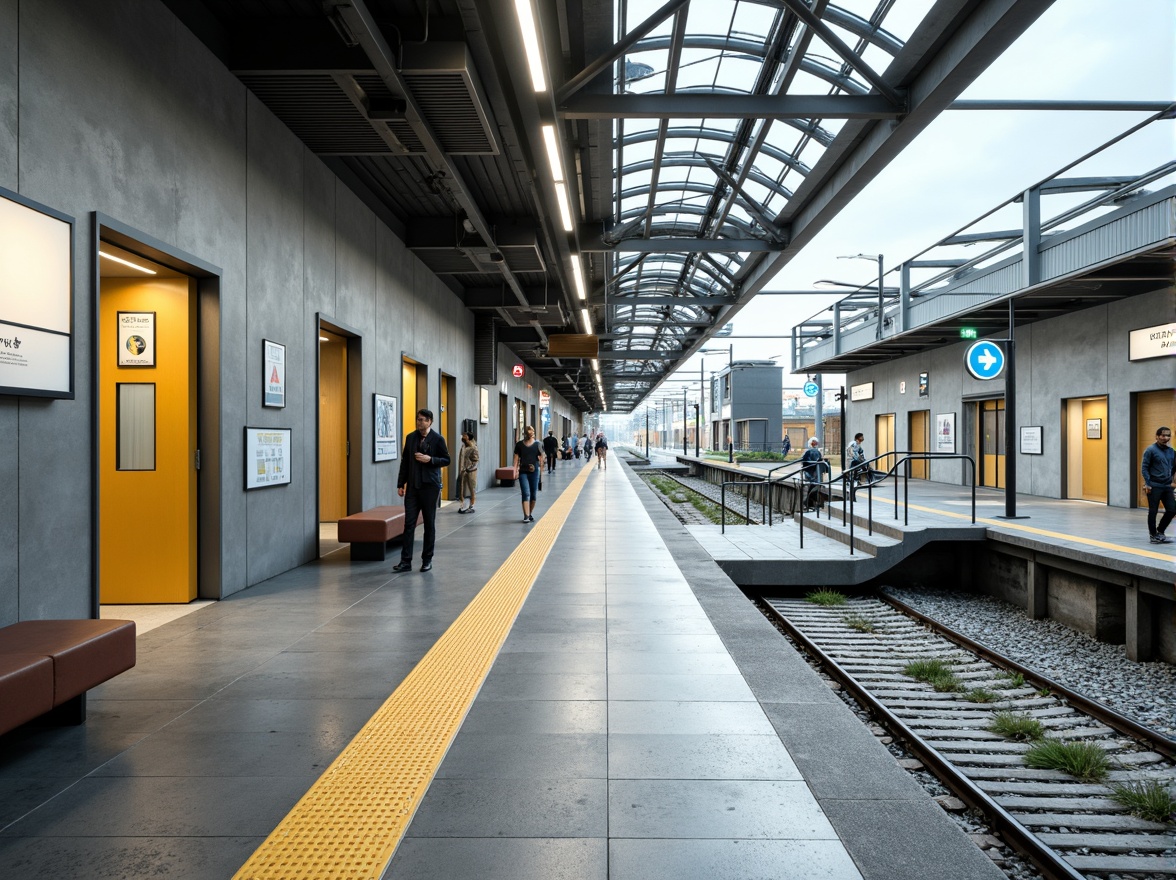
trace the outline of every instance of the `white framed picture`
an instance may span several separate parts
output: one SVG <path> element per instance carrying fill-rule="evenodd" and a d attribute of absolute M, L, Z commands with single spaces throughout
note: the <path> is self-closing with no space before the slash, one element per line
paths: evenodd
<path fill-rule="evenodd" d="M 285 345 L 263 339 L 263 407 L 284 408 L 285 404 Z"/>
<path fill-rule="evenodd" d="M 245 479 L 245 489 L 249 490 L 291 483 L 290 465 L 292 461 L 291 448 L 291 428 L 278 428 L 245 427 L 245 453 L 244 457 Z"/>
<path fill-rule="evenodd" d="M 117 314 L 118 351 L 117 362 L 118 367 L 156 367 L 156 312 L 120 311 Z"/>
<path fill-rule="evenodd" d="M 941 453 L 956 453 L 956 412 L 943 414 L 937 414 L 935 418 L 935 451 Z"/>
<path fill-rule="evenodd" d="M 1022 426 L 1020 429 L 1020 453 L 1031 455 L 1043 455 L 1043 426 Z"/>
<path fill-rule="evenodd" d="M 373 439 L 374 461 L 378 462 L 398 459 L 398 402 L 396 397 L 373 393 Z"/>
<path fill-rule="evenodd" d="M 484 387 L 480 387 L 480 424 L 488 424 L 490 416 L 490 402 L 488 389 Z"/>

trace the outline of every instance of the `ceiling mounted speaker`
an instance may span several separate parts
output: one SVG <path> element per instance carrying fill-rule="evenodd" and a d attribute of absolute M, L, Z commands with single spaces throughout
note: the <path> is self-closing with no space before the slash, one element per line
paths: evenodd
<path fill-rule="evenodd" d="M 548 336 L 548 356 L 554 358 L 567 358 L 594 359 L 598 357 L 598 336 L 594 334 L 557 334 Z"/>

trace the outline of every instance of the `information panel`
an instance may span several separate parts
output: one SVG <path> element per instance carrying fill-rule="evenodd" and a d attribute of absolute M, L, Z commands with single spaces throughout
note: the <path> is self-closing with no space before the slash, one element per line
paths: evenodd
<path fill-rule="evenodd" d="M 72 276 L 73 219 L 0 187 L 0 394 L 49 397 L 73 399 Z"/>
<path fill-rule="evenodd" d="M 248 490 L 291 483 L 291 429 L 245 427 L 245 489 Z"/>

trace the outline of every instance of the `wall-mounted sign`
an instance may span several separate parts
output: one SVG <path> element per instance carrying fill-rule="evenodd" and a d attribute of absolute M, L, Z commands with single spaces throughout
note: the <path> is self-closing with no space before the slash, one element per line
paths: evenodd
<path fill-rule="evenodd" d="M 524 365 L 520 364 L 515 364 L 512 368 L 512 373 L 513 377 L 518 378 L 522 378 L 525 374 L 525 369 Z"/>
<path fill-rule="evenodd" d="M 803 391 L 805 395 L 811 398 L 815 398 L 820 392 L 820 387 L 817 383 L 809 381 L 803 387 Z"/>
<path fill-rule="evenodd" d="M 862 401 L 874 399 L 874 383 L 870 382 L 857 385 L 851 387 L 851 392 L 850 397 L 851 401 Z"/>
<path fill-rule="evenodd" d="M 1170 357 L 1176 355 L 1176 321 L 1171 323 L 1131 331 L 1129 337 L 1129 361 L 1135 361 L 1165 357 Z"/>
<path fill-rule="evenodd" d="M 1005 364 L 1005 357 L 1003 349 L 993 341 L 985 340 L 972 344 L 965 353 L 965 365 L 969 373 L 975 378 L 981 380 L 989 380 L 997 378 L 1003 371 Z"/>
<path fill-rule="evenodd" d="M 1095 440 L 1102 439 L 1102 419 L 1098 418 L 1086 419 L 1086 439 L 1090 439 Z"/>
<path fill-rule="evenodd" d="M 117 366 L 122 367 L 154 367 L 156 363 L 156 312 L 134 312 L 118 311 L 117 316 Z"/>
<path fill-rule="evenodd" d="M 900 381 L 899 386 L 899 390 L 900 394 L 905 394 L 906 390 L 906 381 Z"/>
<path fill-rule="evenodd" d="M 398 436 L 399 424 L 397 414 L 398 402 L 396 397 L 373 393 L 374 414 L 373 423 L 373 453 L 375 462 L 393 460 L 398 457 Z"/>
<path fill-rule="evenodd" d="M 549 407 L 551 402 L 551 396 L 549 392 L 545 390 L 540 390 L 539 395 L 540 407 Z"/>
<path fill-rule="evenodd" d="M 490 405 L 488 389 L 484 387 L 480 387 L 480 418 L 479 420 L 481 424 L 488 424 L 490 416 Z"/>
<path fill-rule="evenodd" d="M 977 329 L 973 327 L 961 327 L 959 331 L 960 338 L 967 339 L 977 339 L 978 335 Z"/>
<path fill-rule="evenodd" d="M 954 413 L 937 414 L 935 418 L 935 451 L 942 453 L 955 453 L 956 449 L 955 436 L 955 429 L 956 414 Z"/>
<path fill-rule="evenodd" d="M 925 372 L 921 372 L 919 375 L 919 398 L 925 398 L 929 396 L 929 373 Z"/>
<path fill-rule="evenodd" d="M 0 187 L 0 394 L 37 396 L 73 400 L 72 287 L 73 218 Z"/>
<path fill-rule="evenodd" d="M 244 457 L 246 490 L 291 483 L 290 467 L 292 459 L 291 450 L 291 429 L 245 427 L 245 452 Z"/>
<path fill-rule="evenodd" d="M 281 344 L 267 340 L 263 340 L 263 407 L 285 408 L 285 346 Z"/>
<path fill-rule="evenodd" d="M 1039 455 L 1043 454 L 1043 426 L 1022 426 L 1020 429 L 1020 453 L 1024 454 Z"/>

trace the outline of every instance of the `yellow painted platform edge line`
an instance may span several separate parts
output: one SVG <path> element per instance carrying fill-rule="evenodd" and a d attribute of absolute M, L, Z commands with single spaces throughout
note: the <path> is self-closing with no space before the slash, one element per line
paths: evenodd
<path fill-rule="evenodd" d="M 440 638 L 234 876 L 234 880 L 265 878 L 288 880 L 298 877 L 356 877 L 377 878 L 385 872 L 416 810 L 496 658 L 591 471 L 584 468 Z M 428 685 L 435 667 L 444 664 L 446 652 L 462 651 L 461 636 L 472 626 L 479 636 L 486 628 L 482 619 L 484 607 L 503 600 L 504 593 L 510 612 L 489 650 L 483 645 L 481 663 L 464 665 L 463 670 L 476 670 L 460 689 L 460 699 L 445 701 L 449 719 L 439 733 L 444 739 L 438 746 L 417 749 L 430 759 L 413 767 L 407 784 L 392 787 L 411 787 L 411 793 L 392 804 L 374 805 L 370 794 L 373 784 L 383 793 L 388 776 L 397 777 L 397 768 L 366 754 L 388 739 L 403 739 L 410 747 L 420 745 L 420 727 L 394 721 L 395 711 L 415 702 L 420 684 Z M 345 825 L 353 840 L 327 839 L 324 828 L 338 827 L 325 819 L 319 806 L 325 802 L 332 813 L 362 814 L 359 822 Z M 520 563 L 525 563 L 524 573 L 531 574 L 525 581 L 510 579 Z M 357 858 L 356 848 L 366 854 Z M 313 828 L 298 827 L 309 822 Z"/>
<path fill-rule="evenodd" d="M 1161 561 L 1176 562 L 1173 556 L 1153 551 L 1105 542 L 1087 538 L 989 518 L 977 517 L 976 522 L 1004 529 L 1017 530 L 1044 536 L 1068 540 L 1092 546 L 1156 559 Z M 946 511 L 914 504 L 907 504 L 908 509 L 962 519 L 971 520 L 971 514 L 962 514 L 952 511 Z"/>

